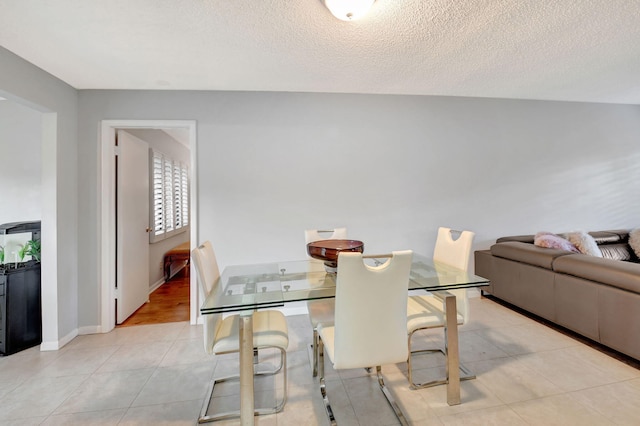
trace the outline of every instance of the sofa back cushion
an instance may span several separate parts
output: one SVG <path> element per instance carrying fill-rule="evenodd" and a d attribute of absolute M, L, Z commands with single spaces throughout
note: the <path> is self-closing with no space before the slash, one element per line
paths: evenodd
<path fill-rule="evenodd" d="M 509 236 L 501 237 L 496 240 L 496 243 L 509 242 L 514 242 L 512 241 L 527 243 L 533 244 L 534 240 L 534 235 L 520 235 L 516 236 Z"/>
<path fill-rule="evenodd" d="M 602 231 L 588 232 L 594 239 L 598 245 L 607 244 L 612 244 L 626 242 L 628 235 L 628 231 L 619 230 L 621 231 Z"/>
<path fill-rule="evenodd" d="M 567 251 L 548 248 L 539 247 L 532 244 L 515 241 L 505 241 L 507 242 L 497 243 L 491 246 L 491 254 L 494 256 L 529 264 L 547 269 L 551 269 L 554 259 L 560 256 L 569 255 L 573 253 Z"/>

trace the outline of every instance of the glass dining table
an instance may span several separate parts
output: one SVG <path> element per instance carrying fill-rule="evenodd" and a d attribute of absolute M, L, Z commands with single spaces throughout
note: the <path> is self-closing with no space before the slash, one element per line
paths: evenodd
<path fill-rule="evenodd" d="M 254 425 L 253 352 L 253 331 L 252 314 L 255 310 L 282 307 L 291 302 L 305 301 L 335 297 L 336 281 L 336 273 L 327 273 L 323 261 L 309 260 L 278 262 L 259 264 L 229 266 L 225 268 L 219 279 L 218 284 L 205 300 L 200 310 L 202 315 L 235 312 L 240 314 L 240 403 L 241 425 Z M 449 405 L 460 404 L 460 380 L 456 297 L 447 290 L 488 286 L 489 280 L 439 262 L 435 262 L 430 258 L 414 253 L 410 275 L 409 292 L 421 291 L 438 292 L 443 300 L 447 320 L 446 335 L 448 344 L 447 359 L 448 382 L 447 387 L 447 401 Z M 384 259 L 376 259 L 375 255 L 367 255 L 367 261 L 373 264 L 384 263 Z"/>

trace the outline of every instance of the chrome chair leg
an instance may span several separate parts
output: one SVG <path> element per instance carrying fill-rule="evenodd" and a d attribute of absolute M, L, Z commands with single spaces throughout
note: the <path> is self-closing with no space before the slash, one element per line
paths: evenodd
<path fill-rule="evenodd" d="M 329 422 L 331 426 L 338 426 L 330 404 L 326 390 L 326 386 L 324 378 L 324 346 L 320 337 L 318 339 L 318 372 L 320 384 L 320 390 Z M 395 401 L 390 391 L 386 386 L 381 371 L 381 366 L 376 366 L 376 371 L 378 383 L 380 388 L 402 426 L 409 426 L 409 424 L 401 410 Z M 367 371 L 372 370 L 369 367 Z"/>
<path fill-rule="evenodd" d="M 312 344 L 313 358 L 313 369 L 312 376 L 315 377 L 318 375 L 318 340 L 319 338 L 318 333 L 316 328 L 314 328 L 313 331 L 313 340 Z"/>
<path fill-rule="evenodd" d="M 381 366 L 376 366 L 376 372 L 378 380 L 379 385 L 388 402 L 391 406 L 395 413 L 399 421 L 402 426 L 407 426 L 409 425 L 404 415 L 395 401 L 389 390 L 386 386 L 381 372 Z"/>
<path fill-rule="evenodd" d="M 211 383 L 208 389 L 208 396 L 204 401 L 198 421 L 199 424 L 229 419 L 238 418 L 241 413 L 238 411 L 228 411 L 207 416 L 207 412 L 213 398 L 214 389 L 217 384 L 229 381 L 239 380 L 239 375 L 231 375 L 215 379 Z M 282 400 L 276 404 L 274 408 L 256 408 L 253 413 L 258 416 L 277 413 L 282 411 L 288 398 L 287 385 L 286 351 L 280 348 L 277 349 L 281 351 L 280 358 L 280 363 L 276 369 L 254 373 L 254 376 L 268 376 L 275 375 L 283 370 L 283 377 L 284 383 Z"/>
<path fill-rule="evenodd" d="M 318 372 L 320 384 L 320 390 L 323 400 L 325 408 L 326 413 L 331 426 L 338 426 L 330 404 L 326 390 L 326 387 L 324 377 L 324 345 L 321 338 L 318 336 L 317 344 L 318 354 Z"/>
<path fill-rule="evenodd" d="M 417 329 L 408 336 L 408 344 L 409 354 L 407 362 L 408 366 L 408 379 L 410 384 L 410 388 L 414 390 L 440 385 L 447 384 L 449 380 L 448 370 L 444 379 L 438 379 L 423 383 L 414 383 L 413 377 L 412 356 L 421 354 L 438 352 L 442 353 L 447 358 L 447 351 L 448 347 L 446 333 L 445 334 L 445 349 L 428 349 L 412 351 L 411 348 L 411 341 L 413 333 L 423 329 Z M 459 366 L 461 373 L 460 380 L 469 380 L 474 379 L 477 377 L 470 371 L 464 365 L 460 364 Z"/>

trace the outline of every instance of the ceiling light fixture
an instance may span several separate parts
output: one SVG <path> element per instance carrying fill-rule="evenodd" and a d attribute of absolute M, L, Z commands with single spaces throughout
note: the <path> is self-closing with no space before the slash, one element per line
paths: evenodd
<path fill-rule="evenodd" d="M 375 1 L 376 0 L 322 0 L 326 6 L 336 18 L 345 21 L 353 21 L 362 18 L 369 10 Z"/>

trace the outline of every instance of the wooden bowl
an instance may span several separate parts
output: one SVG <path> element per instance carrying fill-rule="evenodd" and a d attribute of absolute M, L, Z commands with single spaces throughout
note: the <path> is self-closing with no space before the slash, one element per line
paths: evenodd
<path fill-rule="evenodd" d="M 338 260 L 338 256 L 341 251 L 354 252 L 358 252 L 362 253 L 364 249 L 363 241 L 343 239 L 332 239 L 330 240 L 320 240 L 307 244 L 307 252 L 309 256 L 315 259 L 322 260 L 327 268 L 327 272 L 335 272 L 337 267 Z"/>

